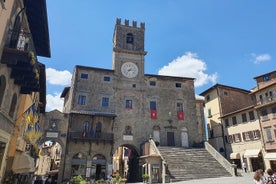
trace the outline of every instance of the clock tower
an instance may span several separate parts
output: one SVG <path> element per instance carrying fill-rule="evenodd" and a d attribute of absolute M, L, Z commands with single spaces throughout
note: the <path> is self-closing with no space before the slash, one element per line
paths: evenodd
<path fill-rule="evenodd" d="M 113 60 L 112 68 L 115 72 L 118 77 L 122 77 L 123 79 L 136 80 L 142 79 L 144 75 L 144 57 L 146 53 L 144 49 L 144 40 L 145 24 L 140 22 L 140 27 L 137 27 L 137 22 L 135 21 L 132 22 L 132 25 L 130 25 L 128 20 L 125 20 L 124 25 L 121 24 L 121 19 L 117 19 L 116 22 L 113 38 L 113 56 L 112 60 Z"/>

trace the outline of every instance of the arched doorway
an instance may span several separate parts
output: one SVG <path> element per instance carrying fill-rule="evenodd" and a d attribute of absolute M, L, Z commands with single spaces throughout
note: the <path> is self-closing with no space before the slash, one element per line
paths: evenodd
<path fill-rule="evenodd" d="M 133 183 L 136 182 L 141 181 L 141 171 L 139 165 L 139 155 L 135 147 L 131 145 L 123 145 L 119 147 L 118 147 L 113 155 L 113 174 L 118 173 L 121 175 L 119 176 L 126 178 L 128 183 L 129 182 Z"/>
<path fill-rule="evenodd" d="M 185 127 L 181 129 L 181 146 L 185 148 L 188 148 L 189 146 L 188 135 L 188 131 L 186 127 Z"/>
<path fill-rule="evenodd" d="M 82 152 L 79 152 L 74 155 L 73 156 L 71 162 L 71 175 L 72 177 L 80 175 L 80 176 L 84 177 L 86 176 L 86 172 L 87 158 L 86 154 Z"/>
<path fill-rule="evenodd" d="M 103 155 L 99 154 L 95 154 L 97 155 L 94 155 L 92 159 L 92 163 L 91 174 L 92 178 L 95 178 L 95 180 L 104 179 L 106 179 L 107 170 L 106 167 L 106 159 Z"/>
<path fill-rule="evenodd" d="M 160 142 L 160 127 L 156 125 L 153 127 L 153 139 L 155 142 L 156 146 L 159 146 Z"/>

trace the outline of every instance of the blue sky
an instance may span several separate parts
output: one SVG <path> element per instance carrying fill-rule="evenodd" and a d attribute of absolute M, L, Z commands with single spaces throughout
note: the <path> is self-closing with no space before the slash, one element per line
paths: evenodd
<path fill-rule="evenodd" d="M 276 12 L 276 1 L 272 0 L 263 1 L 251 0 L 141 0 L 97 0 L 93 1 L 89 0 L 74 1 L 70 0 L 47 0 L 48 19 L 51 49 L 51 58 L 39 58 L 47 67 L 47 111 L 55 109 L 62 110 L 62 100 L 59 96 L 65 86 L 70 86 L 71 76 L 75 65 L 80 65 L 111 69 L 112 65 L 112 40 L 116 18 L 121 18 L 123 23 L 125 19 L 131 21 L 145 22 L 145 49 L 148 53 L 145 57 L 145 73 L 190 77 L 195 77 L 195 94 L 200 93 L 217 83 L 249 90 L 257 84 L 253 77 L 275 70 L 276 44 L 276 26 L 275 22 Z"/>

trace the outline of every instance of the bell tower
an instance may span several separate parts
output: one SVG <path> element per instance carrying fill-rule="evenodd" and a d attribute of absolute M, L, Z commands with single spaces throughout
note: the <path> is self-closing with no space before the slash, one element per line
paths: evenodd
<path fill-rule="evenodd" d="M 117 76 L 127 79 L 133 80 L 141 78 L 144 74 L 144 56 L 146 55 L 146 51 L 144 49 L 144 40 L 145 24 L 141 22 L 139 28 L 136 21 L 132 21 L 132 25 L 129 24 L 129 20 L 125 20 L 124 25 L 121 24 L 121 19 L 117 18 L 113 38 L 113 49 L 112 68 Z"/>

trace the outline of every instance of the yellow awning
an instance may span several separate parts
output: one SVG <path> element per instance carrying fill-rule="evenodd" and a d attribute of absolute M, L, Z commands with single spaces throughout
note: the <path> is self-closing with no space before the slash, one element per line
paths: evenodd
<path fill-rule="evenodd" d="M 244 158 L 249 158 L 256 157 L 254 158 L 258 157 L 259 154 L 261 150 L 259 149 L 249 149 L 247 150 L 246 150 L 244 154 Z"/>
<path fill-rule="evenodd" d="M 276 153 L 267 153 L 264 157 L 264 159 L 272 160 L 276 160 Z"/>
<path fill-rule="evenodd" d="M 15 157 L 13 162 L 12 169 L 14 173 L 27 173 L 34 172 L 35 170 L 34 158 L 25 153 L 16 153 Z"/>
<path fill-rule="evenodd" d="M 230 155 L 230 159 L 240 159 L 240 153 L 231 153 Z"/>

